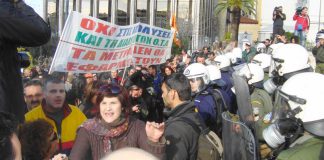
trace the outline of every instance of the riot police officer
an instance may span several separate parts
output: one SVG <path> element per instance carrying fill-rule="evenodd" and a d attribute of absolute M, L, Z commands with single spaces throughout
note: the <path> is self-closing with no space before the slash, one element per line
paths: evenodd
<path fill-rule="evenodd" d="M 277 90 L 278 96 L 275 103 L 275 109 L 272 115 L 271 125 L 263 131 L 264 138 L 268 145 L 273 149 L 272 156 L 278 160 L 313 159 L 324 159 L 323 146 L 324 148 L 324 108 L 321 106 L 324 95 L 324 75 L 310 72 L 308 73 L 301 73 L 293 76 L 286 81 L 281 88 Z"/>

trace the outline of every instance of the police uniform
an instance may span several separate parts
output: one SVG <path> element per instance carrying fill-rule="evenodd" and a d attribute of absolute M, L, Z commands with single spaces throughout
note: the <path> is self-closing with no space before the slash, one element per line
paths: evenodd
<path fill-rule="evenodd" d="M 324 139 L 322 139 L 315 137 L 311 135 L 304 135 L 298 139 L 289 147 L 292 147 L 288 149 L 281 152 L 277 158 L 277 160 L 323 160 L 324 158 L 324 153 L 320 153 L 323 152 L 324 152 L 324 148 L 323 150 L 324 144 Z"/>
<path fill-rule="evenodd" d="M 272 103 L 271 98 L 267 92 L 262 89 L 257 88 L 256 87 L 251 95 L 251 104 L 253 109 L 255 120 L 257 136 L 259 140 L 264 140 L 262 136 L 262 131 L 271 123 L 269 123 L 267 115 L 269 115 L 269 113 L 271 113 L 273 107 Z"/>

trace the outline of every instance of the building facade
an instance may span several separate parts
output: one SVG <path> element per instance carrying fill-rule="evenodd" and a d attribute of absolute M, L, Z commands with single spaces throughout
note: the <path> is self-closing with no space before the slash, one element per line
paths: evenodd
<path fill-rule="evenodd" d="M 184 47 L 191 50 L 196 50 L 200 49 L 204 46 L 210 46 L 215 39 L 216 35 L 216 16 L 213 14 L 218 0 L 25 0 L 27 4 L 31 5 L 44 19 L 49 21 L 51 26 L 53 35 L 51 42 L 57 45 L 58 40 L 61 35 L 65 21 L 70 11 L 77 11 L 85 15 L 91 16 L 119 25 L 130 25 L 139 22 L 169 29 L 170 27 L 170 18 L 172 14 L 175 14 L 177 18 L 177 23 L 179 31 L 178 35 Z"/>

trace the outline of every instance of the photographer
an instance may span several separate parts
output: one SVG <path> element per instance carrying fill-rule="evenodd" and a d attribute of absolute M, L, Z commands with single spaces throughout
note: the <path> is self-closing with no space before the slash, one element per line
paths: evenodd
<path fill-rule="evenodd" d="M 277 8 L 276 6 L 273 12 L 273 22 L 274 20 L 273 27 L 273 37 L 274 37 L 280 33 L 281 31 L 282 33 L 284 23 L 282 22 L 286 19 L 286 15 L 282 12 L 282 6 L 278 6 Z"/>
<path fill-rule="evenodd" d="M 17 53 L 17 46 L 28 46 L 30 47 L 42 45 L 48 41 L 51 35 L 51 31 L 49 26 L 43 20 L 32 8 L 27 5 L 21 0 L 0 0 L 0 70 L 0 111 L 9 112 L 13 113 L 20 121 L 24 121 L 24 115 L 26 110 L 26 106 L 24 100 L 23 89 L 21 75 L 20 71 L 21 63 L 20 58 Z"/>
<path fill-rule="evenodd" d="M 305 46 L 306 36 L 307 32 L 308 34 L 309 26 L 310 22 L 308 14 L 308 8 L 306 7 L 302 7 L 304 8 L 297 8 L 296 11 L 295 15 L 293 16 L 293 20 L 296 21 L 294 35 L 299 37 L 300 43 L 300 45 Z"/>

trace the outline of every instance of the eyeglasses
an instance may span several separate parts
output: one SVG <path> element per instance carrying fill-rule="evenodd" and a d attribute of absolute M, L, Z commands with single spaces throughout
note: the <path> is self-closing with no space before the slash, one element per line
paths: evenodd
<path fill-rule="evenodd" d="M 109 92 L 115 94 L 119 94 L 121 92 L 121 88 L 119 86 L 115 85 L 104 85 L 99 88 L 99 92 Z"/>
<path fill-rule="evenodd" d="M 52 136 L 53 135 L 51 139 L 50 138 L 50 142 L 53 142 L 57 140 L 58 138 L 57 133 L 53 131 L 52 134 L 53 132 Z"/>

